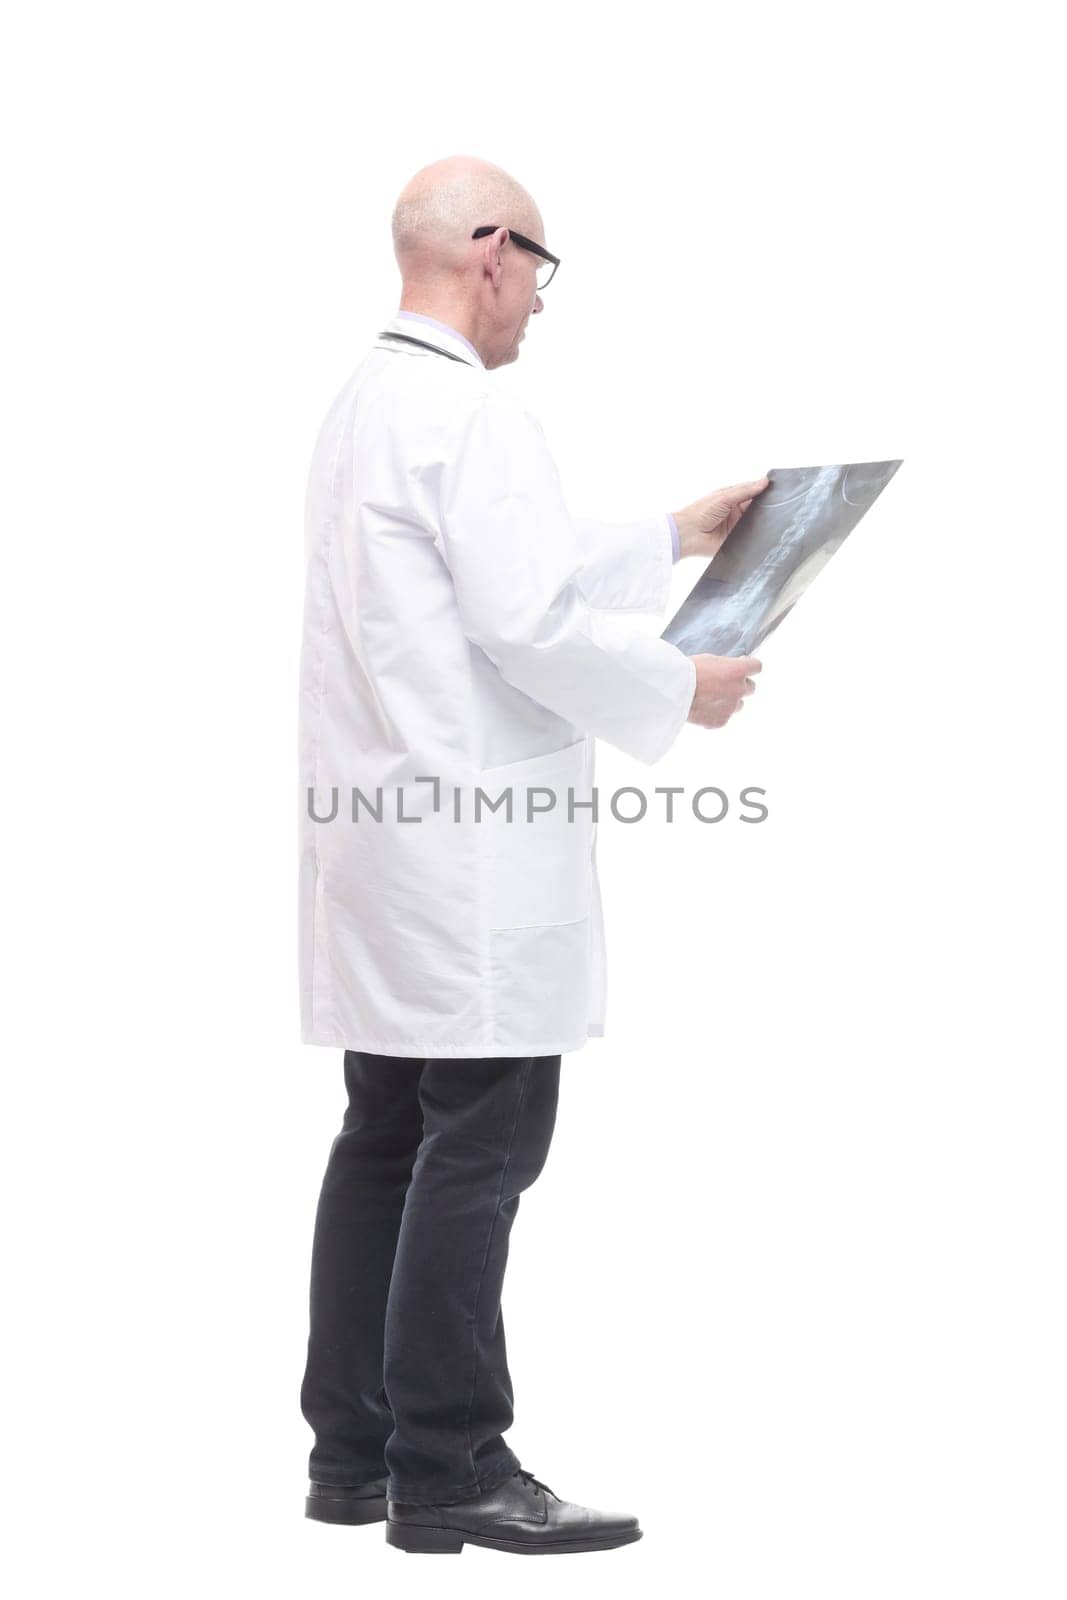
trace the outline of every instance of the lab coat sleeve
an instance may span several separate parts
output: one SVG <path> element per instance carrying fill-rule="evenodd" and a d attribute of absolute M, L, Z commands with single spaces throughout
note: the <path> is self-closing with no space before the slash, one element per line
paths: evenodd
<path fill-rule="evenodd" d="M 633 522 L 609 523 L 583 518 L 573 519 L 582 552 L 583 564 L 578 580 L 579 587 L 590 607 L 661 614 L 668 603 L 673 562 L 673 542 L 667 513 Z"/>
<path fill-rule="evenodd" d="M 438 462 L 438 548 L 449 570 L 465 635 L 492 660 L 506 681 L 573 724 L 649 764 L 665 754 L 686 721 L 695 686 L 695 668 L 690 658 L 666 641 L 640 632 L 609 610 L 591 608 L 580 582 L 587 555 L 562 497 L 558 474 L 541 430 L 533 418 L 508 396 L 483 395 L 457 420 L 445 458 Z"/>

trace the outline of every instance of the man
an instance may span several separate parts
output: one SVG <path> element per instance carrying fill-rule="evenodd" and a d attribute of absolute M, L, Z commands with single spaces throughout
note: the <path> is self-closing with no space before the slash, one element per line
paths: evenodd
<path fill-rule="evenodd" d="M 612 526 L 570 518 L 540 425 L 488 375 L 514 360 L 555 263 L 536 204 L 510 175 L 486 161 L 457 156 L 420 170 L 398 197 L 392 232 L 403 284 L 400 308 L 333 404 L 315 450 L 307 498 L 307 581 L 300 701 L 302 1031 L 305 1042 L 343 1047 L 348 1106 L 323 1179 L 313 1242 L 309 1343 L 301 1410 L 314 1431 L 307 1515 L 336 1523 L 386 1522 L 386 1541 L 406 1551 L 461 1551 L 464 1542 L 523 1553 L 607 1549 L 641 1537 L 636 1518 L 565 1502 L 525 1469 L 501 1437 L 514 1419 L 500 1303 L 510 1230 L 520 1196 L 542 1170 L 555 1122 L 561 1057 L 604 1029 L 603 932 L 595 862 L 593 742 L 599 736 L 647 764 L 661 757 L 686 722 L 720 728 L 753 689 L 758 660 L 690 656 L 630 625 L 627 613 L 664 609 L 673 555 L 713 555 L 767 479 L 716 492 L 679 512 Z"/>

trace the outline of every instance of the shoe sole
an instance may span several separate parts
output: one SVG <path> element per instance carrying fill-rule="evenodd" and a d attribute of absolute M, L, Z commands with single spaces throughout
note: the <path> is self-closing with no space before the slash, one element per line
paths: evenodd
<path fill-rule="evenodd" d="M 375 1498 L 355 1499 L 347 1498 L 332 1498 L 321 1496 L 307 1497 L 305 1503 L 305 1515 L 313 1520 L 336 1525 L 364 1525 L 386 1521 L 387 1514 L 386 1495 Z"/>
<path fill-rule="evenodd" d="M 612 1549 L 634 1542 L 642 1537 L 643 1531 L 639 1528 L 597 1538 L 552 1541 L 544 1543 L 511 1540 L 444 1527 L 425 1525 L 410 1525 L 387 1521 L 386 1543 L 408 1553 L 462 1553 L 464 1543 L 511 1553 L 530 1554 L 577 1553 Z"/>

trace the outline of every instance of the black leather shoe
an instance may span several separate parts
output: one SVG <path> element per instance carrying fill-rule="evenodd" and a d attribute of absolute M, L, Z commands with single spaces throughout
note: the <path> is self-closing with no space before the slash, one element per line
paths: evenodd
<path fill-rule="evenodd" d="M 351 1525 L 381 1522 L 386 1519 L 387 1509 L 386 1495 L 387 1477 L 383 1477 L 372 1482 L 357 1486 L 338 1486 L 321 1484 L 312 1480 L 306 1503 L 305 1516 L 328 1523 Z"/>
<path fill-rule="evenodd" d="M 496 1487 L 472 1499 L 445 1505 L 407 1505 L 388 1500 L 386 1543 L 410 1553 L 461 1553 L 464 1543 L 516 1553 L 565 1553 L 612 1549 L 643 1537 L 636 1516 L 592 1510 L 563 1500 L 530 1473 L 521 1469 Z"/>

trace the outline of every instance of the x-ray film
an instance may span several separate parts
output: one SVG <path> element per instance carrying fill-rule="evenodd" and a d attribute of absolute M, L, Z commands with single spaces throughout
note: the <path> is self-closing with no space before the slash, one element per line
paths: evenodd
<path fill-rule="evenodd" d="M 894 461 L 769 470 L 769 486 L 756 496 L 661 636 L 687 654 L 748 655 L 775 629 L 882 491 L 902 462 Z"/>

